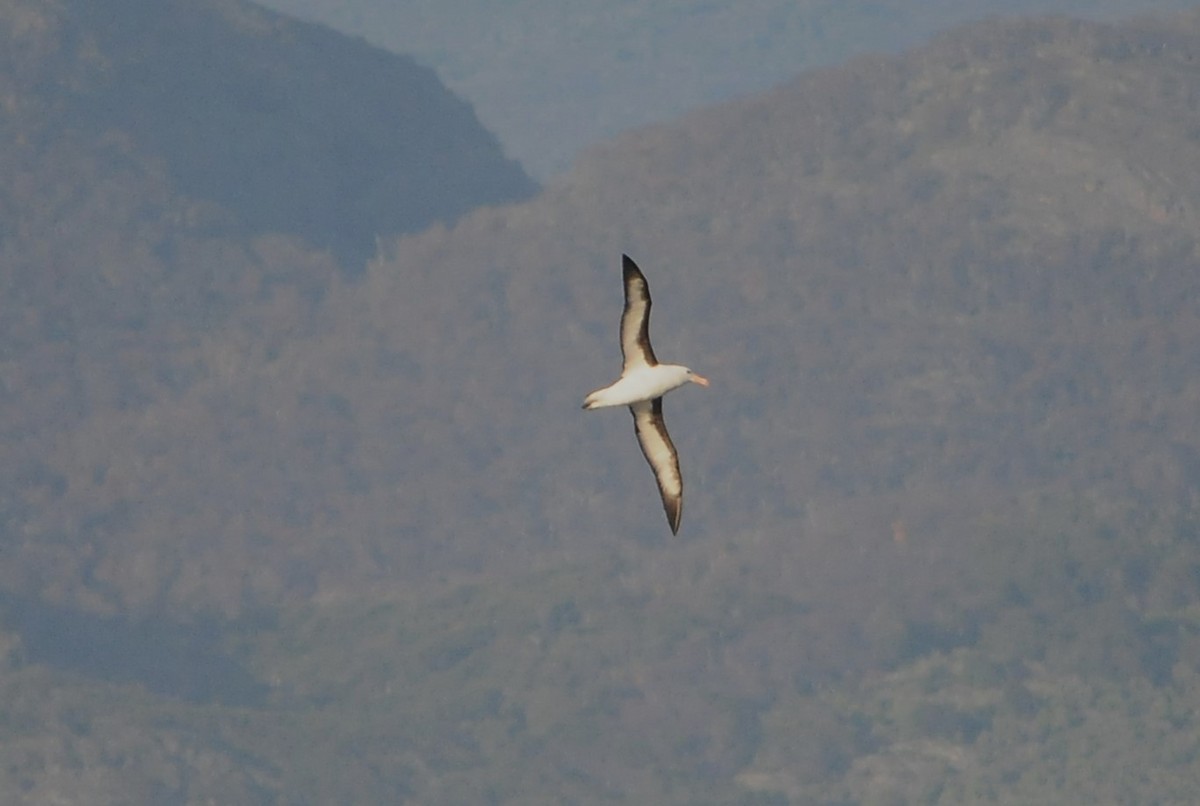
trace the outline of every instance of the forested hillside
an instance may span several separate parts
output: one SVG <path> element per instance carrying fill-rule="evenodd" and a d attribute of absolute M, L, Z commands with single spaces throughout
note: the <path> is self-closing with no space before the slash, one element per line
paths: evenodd
<path fill-rule="evenodd" d="M 45 208 L 40 240 L 5 233 L 4 276 L 17 284 L 3 299 L 10 350 L 3 369 L 4 612 L 0 789 L 14 802 L 76 801 L 657 803 L 1188 802 L 1196 790 L 1200 583 L 1199 422 L 1200 15 L 1111 26 L 1057 19 L 972 25 L 900 57 L 870 58 L 608 143 L 529 202 L 474 211 L 456 224 L 388 240 L 361 276 L 345 276 L 300 240 L 264 234 L 234 246 L 200 237 L 235 213 L 176 193 L 159 161 L 144 162 L 137 187 L 109 179 L 141 153 L 119 137 L 71 165 L 110 201 Z M 621 252 L 639 260 L 655 293 L 655 350 L 710 376 L 713 386 L 671 394 L 665 412 L 683 463 L 687 498 L 681 536 L 671 540 L 625 413 L 579 411 L 581 396 L 616 375 Z M 108 223 L 89 263 L 64 251 L 89 218 Z M 248 271 L 211 255 L 243 255 Z"/>

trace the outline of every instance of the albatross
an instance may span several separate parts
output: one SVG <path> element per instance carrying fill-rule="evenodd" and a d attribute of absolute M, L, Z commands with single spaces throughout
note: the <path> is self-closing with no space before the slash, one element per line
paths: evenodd
<path fill-rule="evenodd" d="M 632 259 L 623 254 L 624 307 L 620 324 L 620 339 L 623 361 L 622 372 L 617 381 L 586 396 L 582 408 L 589 410 L 607 407 L 628 406 L 634 418 L 636 433 L 642 452 L 654 473 L 671 531 L 677 535 L 682 516 L 682 481 L 677 452 L 664 423 L 662 400 L 666 393 L 690 382 L 708 387 L 709 380 L 683 365 L 658 363 L 649 339 L 649 319 L 652 303 L 646 278 Z"/>

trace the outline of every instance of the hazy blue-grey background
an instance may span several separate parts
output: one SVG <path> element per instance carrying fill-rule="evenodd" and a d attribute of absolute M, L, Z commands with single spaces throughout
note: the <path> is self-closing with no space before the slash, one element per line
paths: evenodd
<path fill-rule="evenodd" d="M 0 0 L 0 803 L 137 803 L 1191 803 L 1200 784 L 1200 239 L 1200 11 L 1120 2 L 1027 6 L 966 3 L 675 3 L 455 5 L 328 6 L 345 33 L 235 0 Z M 626 413 L 579 411 L 581 397 L 619 369 L 620 253 L 637 258 L 654 290 L 657 354 L 695 366 L 714 386 L 681 390 L 665 403 L 687 487 L 682 532 L 672 539 Z"/>
<path fill-rule="evenodd" d="M 844 4 L 838 0 L 751 0 L 741 3 L 646 2 L 635 0 L 600 3 L 589 0 L 528 0 L 500 3 L 460 0 L 393 3 L 374 0 L 270 0 L 263 5 L 358 36 L 434 68 L 447 86 L 473 104 L 485 126 L 497 134 L 510 156 L 520 161 L 531 174 L 542 179 L 567 169 L 580 150 L 629 128 L 671 118 L 698 106 L 768 89 L 809 68 L 832 64 L 866 52 L 896 52 L 960 23 L 992 16 L 1058 14 L 1101 19 L 1192 7 L 1188 0 L 977 0 L 973 2 L 893 0 Z"/>

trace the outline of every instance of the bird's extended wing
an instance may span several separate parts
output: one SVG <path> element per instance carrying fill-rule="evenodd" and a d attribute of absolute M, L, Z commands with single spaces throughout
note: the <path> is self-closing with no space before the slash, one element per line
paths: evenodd
<path fill-rule="evenodd" d="M 673 534 L 677 534 L 682 518 L 682 481 L 677 452 L 664 423 L 662 409 L 662 396 L 649 401 L 643 401 L 629 405 L 634 418 L 636 433 L 640 447 L 655 476 L 664 508 Z"/>
<path fill-rule="evenodd" d="M 652 304 L 647 281 L 637 265 L 627 255 L 623 255 L 623 273 L 625 304 L 621 319 L 620 330 L 620 341 L 623 359 L 623 374 L 631 369 L 640 366 L 654 366 L 658 363 L 649 340 L 649 319 Z"/>

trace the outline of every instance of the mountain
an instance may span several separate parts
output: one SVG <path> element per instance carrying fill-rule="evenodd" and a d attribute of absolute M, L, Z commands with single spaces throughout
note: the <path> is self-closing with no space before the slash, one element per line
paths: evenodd
<path fill-rule="evenodd" d="M 1137 14 L 1162 13 L 1195 7 L 1195 0 L 970 0 L 730 0 L 695 3 L 664 3 L 653 0 L 616 0 L 599 7 L 592 3 L 527 0 L 499 4 L 476 0 L 412 0 L 404 3 L 364 0 L 329 3 L 322 0 L 263 0 L 264 5 L 364 37 L 382 47 L 411 55 L 435 69 L 447 84 L 474 104 L 484 122 L 527 169 L 542 179 L 565 172 L 581 150 L 627 129 L 673 118 L 703 105 L 766 90 L 787 81 L 802 70 L 839 63 L 870 52 L 899 52 L 955 25 L 999 15 L 1059 14 L 1104 19 Z"/>
<path fill-rule="evenodd" d="M 73 149 L 122 139 L 142 159 L 155 160 L 175 194 L 216 204 L 236 217 L 243 231 L 287 233 L 334 254 L 352 271 L 373 255 L 377 236 L 421 230 L 436 221 L 449 222 L 476 206 L 528 198 L 536 187 L 514 162 L 505 159 L 494 137 L 480 126 L 470 106 L 447 91 L 429 69 L 324 28 L 291 20 L 245 3 L 127 0 L 109 3 L 16 1 L 8 4 L 0 20 L 15 47 L 7 55 L 4 70 L 21 134 L 25 147 L 41 154 L 74 138 Z"/>
<path fill-rule="evenodd" d="M 1195 377 L 1200 362 L 1198 306 L 1200 14 L 1108 25 L 1058 19 L 974 24 L 901 56 L 866 58 L 609 142 L 527 202 L 472 211 L 456 223 L 385 241 L 362 275 L 344 275 L 297 239 L 205 240 L 230 212 L 173 195 L 167 173 L 121 138 L 60 169 L 98 195 L 86 205 L 62 200 L 11 230 L 130 211 L 88 265 L 65 260 L 73 227 L 10 252 L 48 271 L 2 297 L 13 350 L 3 366 L 3 516 L 0 787 L 14 801 L 396 802 L 880 803 L 891 802 L 1186 802 L 1196 790 L 1200 577 Z M 709 375 L 714 386 L 672 394 L 665 413 L 683 463 L 686 505 L 679 539 L 670 539 L 626 414 L 579 411 L 581 397 L 616 374 L 621 251 L 640 261 L 655 295 L 655 351 Z M 79 286 L 114 309 L 102 319 L 74 320 Z M 197 286 L 190 266 L 223 267 Z M 144 186 L 119 181 L 136 167 Z"/>
<path fill-rule="evenodd" d="M 474 213 L 452 231 L 440 229 L 397 242 L 359 285 L 329 300 L 335 331 L 320 346 L 341 374 L 326 387 L 353 390 L 356 376 L 371 387 L 344 407 L 348 428 L 390 436 L 350 453 L 382 483 L 375 511 L 391 509 L 394 525 L 461 551 L 476 533 L 487 556 L 517 549 L 505 540 L 585 545 L 629 532 L 652 540 L 661 525 L 624 501 L 656 505 L 622 419 L 576 415 L 577 397 L 613 375 L 620 284 L 614 256 L 628 250 L 645 268 L 658 301 L 654 326 L 658 351 L 714 376 L 717 393 L 688 390 L 667 404 L 686 468 L 695 467 L 684 530 L 698 536 L 739 533 L 752 511 L 754 528 L 790 534 L 821 520 L 826 501 L 863 496 L 922 498 L 928 492 L 981 488 L 1016 493 L 1055 487 L 1095 491 L 1131 484 L 1128 454 L 1158 466 L 1181 501 L 1191 485 L 1187 444 L 1188 406 L 1163 401 L 1165 382 L 1186 396 L 1192 316 L 1191 227 L 1196 190 L 1188 103 L 1189 30 L 1149 24 L 1118 29 L 1060 20 L 973 28 L 900 59 L 870 58 L 847 69 L 816 73 L 778 91 L 632 134 L 584 158 L 575 172 L 528 205 Z M 1153 428 L 1131 413 L 1163 406 L 1180 418 Z"/>
<path fill-rule="evenodd" d="M 122 534 L 153 491 L 122 494 L 80 521 L 64 510 L 30 534 L 44 491 L 68 493 L 75 470 L 90 474 L 89 488 L 125 463 L 149 470 L 147 447 L 128 427 L 159 404 L 171 409 L 203 380 L 228 372 L 255 352 L 311 330 L 311 315 L 337 273 L 360 273 L 379 236 L 450 220 L 475 206 L 527 196 L 535 186 L 499 149 L 465 104 L 442 89 L 430 71 L 342 36 L 237 2 L 124 2 L 112 4 L 18 0 L 0 6 L 0 31 L 8 45 L 0 58 L 1 125 L 7 146 L 0 150 L 0 209 L 4 209 L 0 265 L 5 353 L 6 454 L 2 486 L 9 533 L 40 559 L 8 569 L 18 591 L 42 587 L 42 574 L 66 569 L 92 579 L 92 555 L 80 545 Z M 84 471 L 75 440 L 103 441 L 105 458 Z M 218 335 L 240 342 L 227 356 L 207 355 L 204 344 Z M 73 469 L 65 475 L 52 457 L 59 450 Z M 81 425 L 104 421 L 103 437 Z M 145 568 L 129 568 L 135 578 L 152 579 Z"/>

